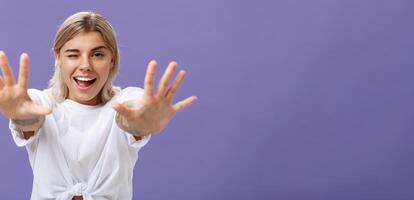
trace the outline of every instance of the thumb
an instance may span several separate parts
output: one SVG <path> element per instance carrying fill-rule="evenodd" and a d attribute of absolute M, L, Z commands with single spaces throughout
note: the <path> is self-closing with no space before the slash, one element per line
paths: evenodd
<path fill-rule="evenodd" d="M 113 105 L 112 103 L 112 106 L 114 109 L 116 111 L 121 115 L 126 117 L 130 116 L 131 112 L 129 108 L 126 106 L 122 104 L 118 103 L 114 103 Z"/>
<path fill-rule="evenodd" d="M 42 116 L 50 114 L 52 112 L 52 108 L 48 106 L 40 105 L 38 105 L 33 103 L 28 107 L 29 113 L 31 113 L 33 115 Z"/>

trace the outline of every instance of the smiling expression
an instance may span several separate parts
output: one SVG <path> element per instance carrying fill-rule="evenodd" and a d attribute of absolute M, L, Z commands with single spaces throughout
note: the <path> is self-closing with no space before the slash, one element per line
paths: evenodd
<path fill-rule="evenodd" d="M 69 91 L 68 98 L 79 103 L 89 105 L 96 105 L 100 103 L 98 96 L 103 86 L 107 81 L 110 70 L 113 65 L 113 58 L 111 52 L 106 46 L 101 34 L 98 32 L 80 32 L 67 42 L 63 46 L 60 50 L 57 59 L 58 66 L 60 66 L 63 79 Z"/>

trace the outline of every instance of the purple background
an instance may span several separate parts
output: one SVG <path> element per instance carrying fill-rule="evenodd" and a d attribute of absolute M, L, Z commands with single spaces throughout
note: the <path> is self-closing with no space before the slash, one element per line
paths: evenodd
<path fill-rule="evenodd" d="M 412 121 L 414 117 L 414 39 L 414 2 L 409 0 L 302 0 L 264 1 L 207 0 L 203 1 L 185 0 L 106 1 L 98 0 L 58 1 L 54 0 L 28 1 L 1 1 L 0 6 L 0 49 L 6 51 L 16 73 L 19 53 L 26 51 L 31 57 L 30 87 L 40 89 L 45 88 L 53 70 L 52 41 L 58 26 L 69 15 L 82 10 L 95 10 L 106 16 L 117 30 L 121 53 L 121 70 L 116 82 L 120 86 L 142 86 L 146 64 L 151 59 L 157 59 L 162 70 L 172 60 L 177 60 L 181 69 L 188 70 L 188 76 L 176 100 L 192 95 L 200 96 L 197 104 L 179 114 L 162 134 L 154 136 L 150 142 L 140 153 L 134 176 L 134 199 L 158 200 L 169 199 L 312 199 L 354 199 L 396 200 L 414 199 L 414 125 Z M 9 133 L 6 118 L 0 117 L 0 192 L 3 199 L 28 199 L 31 192 L 32 174 L 25 149 L 16 147 Z"/>

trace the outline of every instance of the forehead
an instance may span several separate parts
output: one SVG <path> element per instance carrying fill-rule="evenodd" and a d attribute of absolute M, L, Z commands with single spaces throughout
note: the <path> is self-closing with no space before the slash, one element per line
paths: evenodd
<path fill-rule="evenodd" d="M 104 46 L 106 47 L 104 40 L 100 32 L 81 32 L 77 34 L 73 37 L 73 38 L 66 42 L 61 49 L 61 52 L 63 49 L 63 51 L 67 49 L 76 49 L 82 51 L 88 51 L 96 47 L 100 46 Z"/>

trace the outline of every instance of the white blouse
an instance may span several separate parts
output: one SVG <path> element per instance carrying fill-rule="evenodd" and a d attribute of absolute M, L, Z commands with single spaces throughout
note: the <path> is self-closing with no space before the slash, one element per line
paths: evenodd
<path fill-rule="evenodd" d="M 134 87 L 129 87 L 120 91 L 105 105 L 92 106 L 84 105 L 68 99 L 61 103 L 55 103 L 48 90 L 43 91 L 31 89 L 28 92 L 33 101 L 43 105 L 50 105 L 54 111 L 46 117 L 43 126 L 28 140 L 24 139 L 23 134 L 16 129 L 11 122 L 10 127 L 13 138 L 18 147 L 25 146 L 27 150 L 33 172 L 32 200 L 47 199 L 70 200 L 75 196 L 83 196 L 84 200 L 116 199 L 121 200 L 132 199 L 132 185 L 133 169 L 138 158 L 138 151 L 149 141 L 150 135 L 138 141 L 130 134 L 120 129 L 115 122 L 115 111 L 111 105 L 115 102 L 123 102 L 128 100 L 142 98 L 144 90 Z"/>

